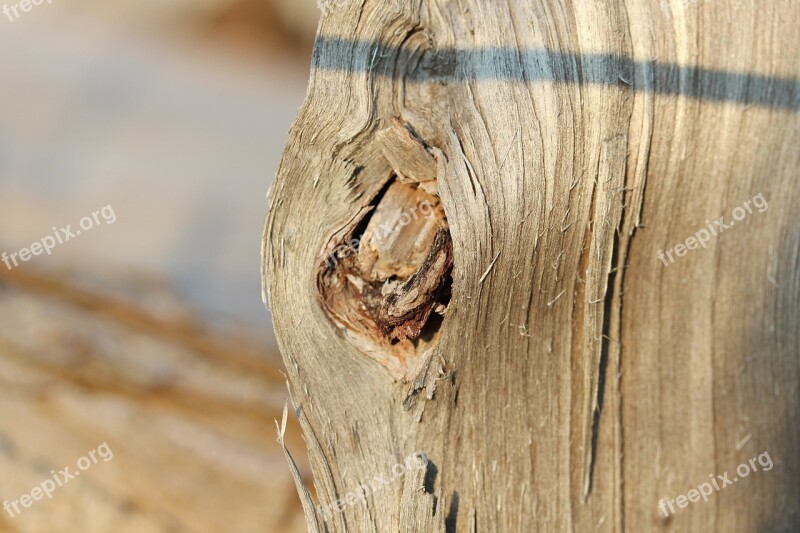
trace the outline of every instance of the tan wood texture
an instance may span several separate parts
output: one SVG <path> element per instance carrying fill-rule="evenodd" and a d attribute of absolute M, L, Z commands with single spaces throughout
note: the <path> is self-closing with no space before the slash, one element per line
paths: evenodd
<path fill-rule="evenodd" d="M 67 466 L 73 474 L 78 460 L 105 443 L 114 457 L 99 462 L 52 493 L 52 497 L 37 501 L 14 516 L 0 508 L 0 532 L 31 533 L 58 531 L 155 533 L 169 531 L 221 532 L 302 531 L 302 513 L 276 437 L 274 420 L 280 418 L 285 396 L 284 380 L 265 348 L 240 334 L 217 332 L 192 315 L 182 301 L 158 283 L 127 279 L 128 294 L 113 293 L 89 276 L 78 282 L 69 273 L 49 274 L 1 268 L 0 273 L 0 406 L 0 503 L 17 501 Z M 295 422 L 287 428 L 289 446 L 300 448 L 299 429 Z M 295 453 L 305 474 L 308 470 L 302 453 Z"/>
<path fill-rule="evenodd" d="M 422 452 L 431 460 L 426 479 L 404 477 L 329 516 L 308 514 L 309 527 L 339 531 L 787 531 L 800 526 L 800 403 L 799 378 L 800 254 L 800 60 L 800 10 L 794 1 L 602 2 L 451 0 L 336 2 L 321 22 L 312 64 L 309 93 L 292 130 L 272 191 L 264 241 L 265 284 L 314 475 L 319 504 L 330 505 L 411 453 Z M 382 204 L 386 180 L 426 170 L 429 157 L 437 162 L 434 194 L 442 204 L 453 255 L 451 283 L 441 269 L 427 287 L 445 287 L 451 296 L 435 305 L 443 317 L 427 338 L 400 350 L 373 305 L 361 305 L 358 298 L 369 291 L 357 276 L 340 277 L 341 301 L 359 319 L 345 320 L 322 304 L 317 274 L 332 245 L 355 235 Z M 775 463 L 665 517 L 659 501 L 672 499 L 766 451 Z M 397 116 L 426 152 L 407 137 L 390 133 Z M 432 272 L 427 265 L 399 281 L 412 287 L 413 276 Z M 406 376 L 391 365 L 400 358 L 411 372 Z"/>

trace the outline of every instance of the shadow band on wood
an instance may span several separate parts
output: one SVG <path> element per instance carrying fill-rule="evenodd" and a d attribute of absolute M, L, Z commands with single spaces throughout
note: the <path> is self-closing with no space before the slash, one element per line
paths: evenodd
<path fill-rule="evenodd" d="M 418 82 L 460 83 L 484 80 L 509 80 L 527 83 L 538 82 L 580 84 L 615 85 L 637 92 L 682 96 L 705 101 L 733 102 L 751 106 L 800 110 L 800 82 L 797 78 L 728 71 L 660 62 L 655 60 L 639 61 L 618 54 L 561 52 L 543 49 L 526 49 L 486 47 L 469 50 L 462 49 L 410 50 L 380 43 L 318 36 L 311 63 L 314 69 L 360 72 Z M 394 70 L 396 65 L 416 65 L 410 72 Z"/>

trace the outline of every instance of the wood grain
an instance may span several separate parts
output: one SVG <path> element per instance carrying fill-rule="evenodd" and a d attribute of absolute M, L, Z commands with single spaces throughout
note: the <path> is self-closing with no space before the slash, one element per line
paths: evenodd
<path fill-rule="evenodd" d="M 342 3 L 322 20 L 315 47 L 308 96 L 294 124 L 272 192 L 264 240 L 265 284 L 308 449 L 320 504 L 329 504 L 411 452 L 422 451 L 432 460 L 424 490 L 408 493 L 401 483 L 335 515 L 326 524 L 332 531 L 389 531 L 398 524 L 429 524 L 430 531 L 787 531 L 800 526 L 799 404 L 800 228 L 797 224 L 800 170 L 800 43 L 795 37 L 800 11 L 790 0 L 756 5 L 730 0 L 669 4 L 669 17 L 656 2 L 510 2 L 427 0 L 416 2 L 366 0 Z M 411 127 L 438 158 L 436 181 L 454 247 L 452 297 L 436 344 L 410 376 L 399 379 L 321 309 L 314 274 L 319 249 L 358 216 L 388 174 L 405 165 L 381 147 L 395 116 Z M 667 518 L 658 511 L 660 498 L 673 498 L 766 450 L 777 464 Z M 762 192 L 769 206 L 665 267 L 657 256 Z"/>

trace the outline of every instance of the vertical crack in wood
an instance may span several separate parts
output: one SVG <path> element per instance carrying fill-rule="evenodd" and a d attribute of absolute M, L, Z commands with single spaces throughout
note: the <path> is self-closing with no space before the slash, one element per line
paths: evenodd
<path fill-rule="evenodd" d="M 619 233 L 615 231 L 612 255 L 612 267 L 609 273 L 604 305 L 602 321 L 602 336 L 600 356 L 598 367 L 596 398 L 596 407 L 593 414 L 591 437 L 590 459 L 585 489 L 585 499 L 591 494 L 594 469 L 596 461 L 599 432 L 600 418 L 604 403 L 605 383 L 605 376 L 609 359 L 609 349 L 612 308 L 614 297 L 616 296 L 615 281 L 619 265 Z"/>
<path fill-rule="evenodd" d="M 589 223 L 587 230 L 587 248 L 581 261 L 587 261 L 586 280 L 586 294 L 593 298 L 585 303 L 591 307 L 584 307 L 584 327 L 592 327 L 591 337 L 585 338 L 583 345 L 586 377 L 584 381 L 585 412 L 583 448 L 584 455 L 582 496 L 585 504 L 591 492 L 596 457 L 604 396 L 605 379 L 610 349 L 610 342 L 616 342 L 610 336 L 611 322 L 615 312 L 613 305 L 617 294 L 615 282 L 617 272 L 620 267 L 621 228 L 624 214 L 624 179 L 626 170 L 627 136 L 619 135 L 602 141 L 598 158 L 596 180 L 592 194 Z M 596 310 L 594 306 L 601 303 L 603 308 Z M 627 239 L 628 235 L 621 237 Z"/>

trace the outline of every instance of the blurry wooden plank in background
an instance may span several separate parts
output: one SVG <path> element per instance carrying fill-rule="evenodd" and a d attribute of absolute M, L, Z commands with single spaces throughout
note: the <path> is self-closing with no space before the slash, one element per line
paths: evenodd
<path fill-rule="evenodd" d="M 238 531 L 303 531 L 301 512 L 285 462 L 276 441 L 274 418 L 279 418 L 285 395 L 285 384 L 272 355 L 244 338 L 213 333 L 208 326 L 196 323 L 180 302 L 161 288 L 140 291 L 139 303 L 93 293 L 61 275 L 36 274 L 22 270 L 0 273 L 0 313 L 3 318 L 0 333 L 0 500 L 15 500 L 51 476 L 50 471 L 75 466 L 76 460 L 106 441 L 114 454 L 113 460 L 97 464 L 53 494 L 53 499 L 38 502 L 13 519 L 5 512 L 0 518 L 0 531 Z M 286 435 L 293 449 L 302 451 L 295 427 Z M 305 457 L 299 456 L 302 471 L 306 473 Z"/>

